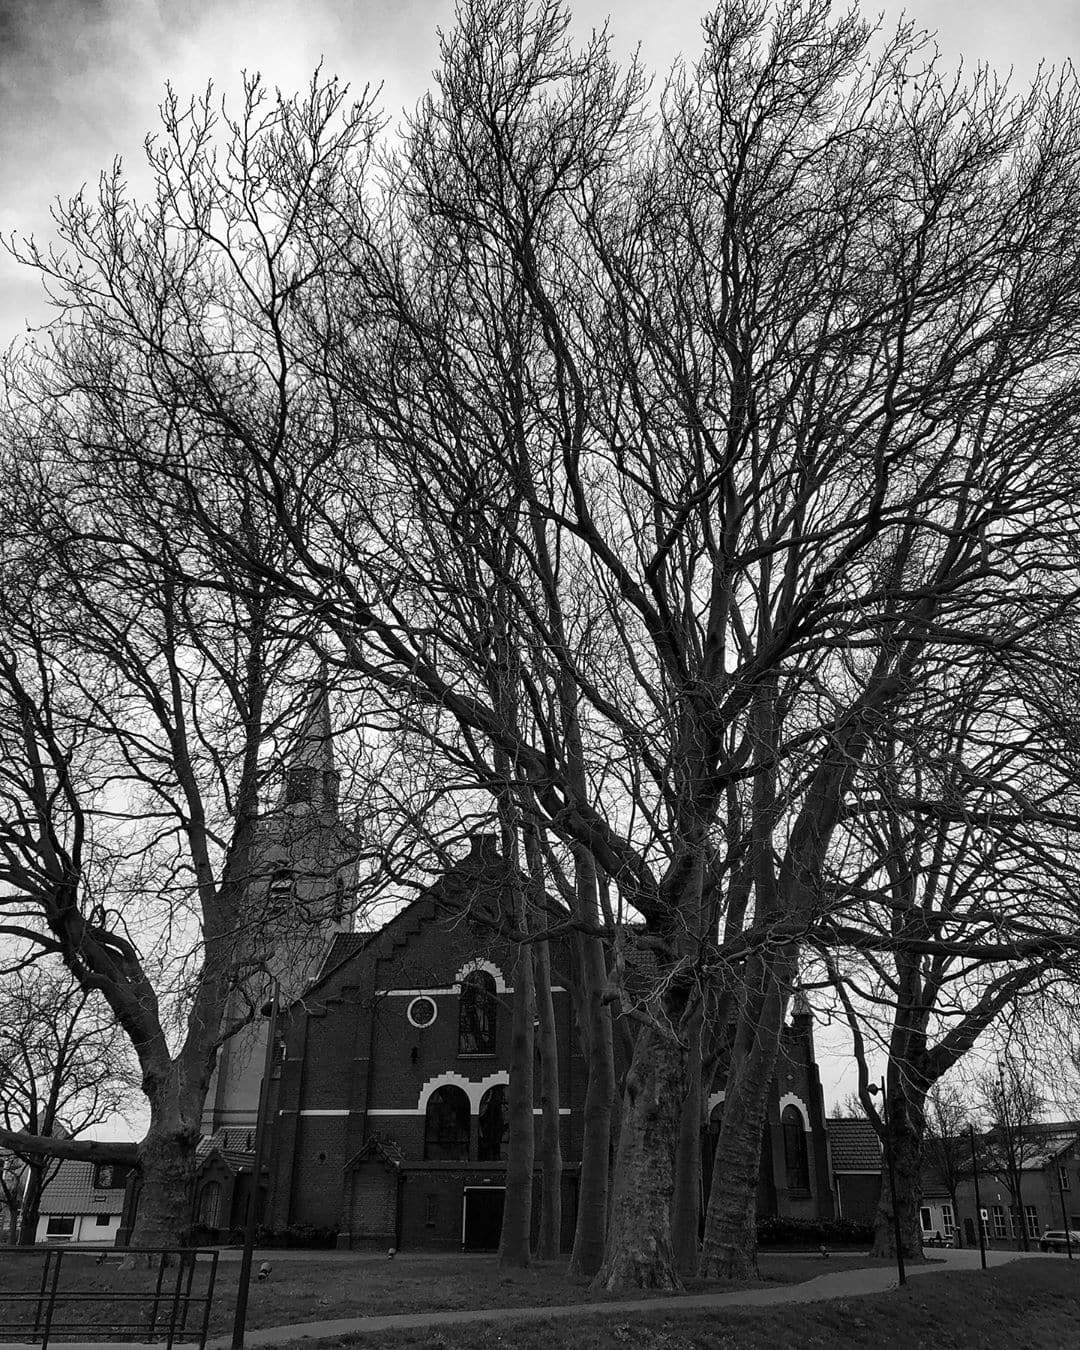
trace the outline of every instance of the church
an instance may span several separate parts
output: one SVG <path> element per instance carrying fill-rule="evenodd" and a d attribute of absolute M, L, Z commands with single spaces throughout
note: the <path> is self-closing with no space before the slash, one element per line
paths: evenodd
<path fill-rule="evenodd" d="M 339 815 L 329 716 L 323 698 L 312 710 L 264 833 L 267 881 L 259 901 L 296 913 L 297 900 L 306 921 L 301 935 L 282 925 L 271 960 L 284 990 L 269 1095 L 269 1134 L 261 1207 L 264 1225 L 275 1231 L 313 1229 L 342 1248 L 480 1250 L 497 1247 L 504 1195 L 513 957 L 494 932 L 506 873 L 493 836 L 476 836 L 469 852 L 376 932 L 350 932 L 344 899 L 354 884 L 352 840 Z M 786 1029 L 762 1147 L 759 1213 L 811 1218 L 833 1216 L 823 1100 L 814 1051 L 812 1014 L 800 997 Z M 267 1024 L 261 1018 L 226 1043 L 207 1104 L 195 1202 L 196 1229 L 207 1238 L 237 1226 L 248 1187 Z M 568 951 L 552 943 L 552 981 L 559 1054 L 564 1248 L 571 1246 L 575 1222 L 586 1075 L 569 987 Z M 714 1092 L 709 1101 L 714 1136 L 724 1093 Z"/>

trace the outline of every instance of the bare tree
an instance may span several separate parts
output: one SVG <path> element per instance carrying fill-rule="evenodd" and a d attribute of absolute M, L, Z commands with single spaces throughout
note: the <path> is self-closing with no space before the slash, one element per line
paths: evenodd
<path fill-rule="evenodd" d="M 50 968 L 23 970 L 0 987 L 0 1124 L 9 1135 L 28 1134 L 36 1137 L 75 1139 L 89 1129 L 113 1119 L 129 1104 L 136 1086 L 126 1042 L 99 999 L 80 988 L 61 972 Z M 19 1177 L 20 1242 L 31 1244 L 35 1241 L 41 1195 L 56 1172 L 57 1160 L 32 1153 L 22 1154 L 14 1143 L 10 1152 L 24 1164 Z M 4 1192 L 9 1205 L 15 1206 L 16 1195 L 5 1181 Z"/>
<path fill-rule="evenodd" d="M 971 1177 L 973 1169 L 968 1131 L 971 1115 L 968 1103 L 959 1090 L 950 1084 L 938 1082 L 927 1093 L 925 1112 L 924 1156 L 926 1166 L 948 1193 L 952 1205 L 958 1245 L 962 1245 L 962 1231 L 958 1198 L 961 1185 Z"/>
<path fill-rule="evenodd" d="M 914 937 L 845 923 L 852 895 L 834 886 L 836 840 L 885 729 L 984 653 L 1023 648 L 1076 594 L 1066 540 L 1076 527 L 1072 443 L 1080 401 L 1066 373 L 1076 343 L 1080 266 L 1073 218 L 1080 159 L 1075 81 L 1045 77 L 1019 101 L 982 71 L 968 85 L 942 74 L 909 27 L 883 37 L 851 13 L 832 19 L 824 2 L 721 6 L 706 20 L 701 61 L 674 76 L 654 113 L 640 68 L 616 69 L 603 32 L 577 51 L 560 4 L 467 0 L 443 45 L 436 89 L 373 174 L 369 108 L 348 111 L 332 82 L 265 108 L 255 84 L 216 158 L 212 107 L 166 103 L 154 206 L 133 209 L 118 178 L 62 217 L 71 259 L 34 255 L 75 329 L 109 355 L 86 380 L 83 345 L 60 344 L 49 373 L 53 396 L 148 408 L 176 440 L 117 434 L 109 447 L 152 502 L 179 502 L 191 537 L 221 569 L 333 636 L 340 663 L 387 708 L 421 709 L 436 737 L 449 727 L 475 785 L 534 824 L 555 859 L 568 857 L 590 1045 L 590 1157 L 609 1145 L 613 1056 L 605 1002 L 634 1024 L 600 1285 L 676 1287 L 671 1209 L 691 1040 L 713 998 L 735 1016 L 725 1111 L 706 1225 L 705 1269 L 734 1274 L 755 1269 L 754 1209 L 762 1122 L 801 948 L 906 952 Z M 238 479 L 272 544 L 256 549 L 218 493 Z M 597 1165 L 583 1212 L 592 1260 L 608 1178 Z"/>
<path fill-rule="evenodd" d="M 995 1067 L 987 1070 L 978 1077 L 976 1088 L 977 1104 L 981 1109 L 986 1129 L 980 1140 L 980 1150 L 984 1166 L 1004 1185 L 1010 1196 L 1014 1230 L 1024 1252 L 1032 1249 L 1023 1202 L 1024 1171 L 1030 1162 L 1045 1155 L 1046 1147 L 1044 1136 L 1038 1127 L 1045 1105 L 1030 1068 L 1006 1051 L 998 1060 Z"/>

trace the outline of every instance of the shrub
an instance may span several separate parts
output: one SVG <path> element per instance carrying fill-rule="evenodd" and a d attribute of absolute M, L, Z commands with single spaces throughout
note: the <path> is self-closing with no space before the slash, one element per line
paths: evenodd
<path fill-rule="evenodd" d="M 281 1229 L 274 1229 L 263 1226 L 259 1227 L 256 1234 L 256 1245 L 266 1247 L 313 1249 L 331 1249 L 336 1246 L 337 1230 L 333 1228 L 323 1228 L 308 1224 L 296 1223 Z"/>
<path fill-rule="evenodd" d="M 873 1241 L 873 1225 L 846 1219 L 829 1220 L 819 1219 L 802 1219 L 780 1216 L 761 1218 L 757 1224 L 757 1238 L 760 1246 L 831 1246 L 854 1245 L 867 1246 Z"/>

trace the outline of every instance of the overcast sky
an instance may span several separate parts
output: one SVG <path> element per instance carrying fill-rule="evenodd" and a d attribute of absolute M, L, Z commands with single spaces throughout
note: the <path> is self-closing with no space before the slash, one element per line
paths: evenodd
<path fill-rule="evenodd" d="M 452 0 L 0 0 L 0 228 L 4 233 L 48 235 L 50 202 L 70 195 L 119 155 L 135 170 L 145 133 L 153 129 L 166 79 L 182 96 L 201 91 L 210 79 L 221 89 L 235 88 L 240 69 L 260 70 L 269 84 L 291 91 L 305 85 L 318 62 L 356 87 L 383 82 L 383 108 L 393 114 L 414 103 L 428 86 L 437 58 L 437 27 L 452 23 Z M 920 25 L 935 31 L 948 63 L 985 61 L 1026 80 L 1042 58 L 1057 64 L 1078 56 L 1080 8 L 1071 0 L 1024 5 L 1014 0 L 914 0 L 906 5 L 863 0 L 863 11 L 895 21 L 903 9 Z M 577 31 L 583 35 L 609 15 L 618 50 L 624 54 L 640 42 L 647 67 L 663 73 L 680 52 L 692 57 L 698 48 L 700 0 L 579 0 L 573 6 Z M 46 315 L 37 279 L 0 253 L 0 345 Z M 828 1098 L 838 1100 L 854 1088 L 854 1075 L 842 1060 L 823 1072 Z M 837 1038 L 827 1033 L 820 1039 L 837 1049 Z"/>
<path fill-rule="evenodd" d="M 183 95 L 201 90 L 209 78 L 223 88 L 235 87 L 239 69 L 260 70 L 269 82 L 291 92 L 305 83 L 318 62 L 355 85 L 384 82 L 384 107 L 393 113 L 413 104 L 427 87 L 437 59 L 436 27 L 452 22 L 453 0 L 0 0 L 0 227 L 4 234 L 48 231 L 48 204 L 59 195 L 67 197 L 120 155 L 134 171 L 140 159 L 142 137 L 153 128 L 166 79 Z M 895 19 L 903 7 L 920 25 L 936 30 L 947 59 L 984 60 L 1028 76 L 1042 57 L 1058 63 L 1077 54 L 1080 8 L 1069 0 L 1027 6 L 1012 0 L 917 0 L 907 5 L 862 1 L 865 12 Z M 610 16 L 618 48 L 624 52 L 640 41 L 647 65 L 663 72 L 680 51 L 692 55 L 697 49 L 702 0 L 578 0 L 572 7 L 581 33 Z M 0 257 L 0 344 L 44 314 L 39 283 L 5 256 Z"/>

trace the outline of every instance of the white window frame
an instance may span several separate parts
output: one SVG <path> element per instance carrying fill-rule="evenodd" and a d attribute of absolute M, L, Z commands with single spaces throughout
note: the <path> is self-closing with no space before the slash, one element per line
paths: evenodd
<path fill-rule="evenodd" d="M 920 1221 L 923 1233 L 932 1233 L 934 1229 L 932 1209 L 928 1206 L 920 1206 Z"/>
<path fill-rule="evenodd" d="M 73 1241 L 77 1224 L 77 1216 L 73 1215 L 55 1214 L 46 1217 L 45 1240 L 53 1242 Z M 54 1232 L 52 1226 L 56 1223 L 71 1225 L 64 1232 Z"/>
<path fill-rule="evenodd" d="M 999 1204 L 994 1204 L 992 1208 L 994 1231 L 994 1239 L 1003 1240 L 1008 1237 L 1007 1218 L 1005 1207 Z"/>
<path fill-rule="evenodd" d="M 1071 1182 L 1069 1173 L 1067 1167 L 1063 1166 L 1059 1166 L 1059 1172 L 1060 1184 L 1063 1191 L 1069 1191 L 1071 1188 Z"/>
<path fill-rule="evenodd" d="M 955 1232 L 955 1219 L 951 1202 L 943 1202 L 941 1207 L 942 1211 L 942 1223 L 943 1235 L 948 1238 L 952 1236 Z"/>
<path fill-rule="evenodd" d="M 1029 1237 L 1037 1239 L 1040 1235 L 1040 1230 L 1037 1206 L 1028 1204 L 1024 1206 L 1024 1214 L 1028 1235 Z"/>

